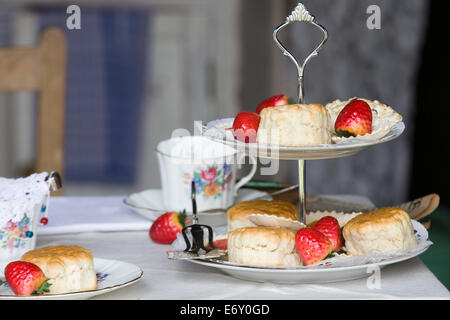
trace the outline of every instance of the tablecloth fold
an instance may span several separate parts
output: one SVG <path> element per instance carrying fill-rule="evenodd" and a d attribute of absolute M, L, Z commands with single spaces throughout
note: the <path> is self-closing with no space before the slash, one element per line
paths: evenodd
<path fill-rule="evenodd" d="M 37 229 L 38 235 L 45 235 L 88 232 L 126 231 L 149 230 L 152 222 L 134 212 L 123 204 L 124 196 L 92 197 L 72 197 L 63 196 L 59 197 L 52 197 L 48 209 L 48 224 L 44 226 L 39 225 Z"/>

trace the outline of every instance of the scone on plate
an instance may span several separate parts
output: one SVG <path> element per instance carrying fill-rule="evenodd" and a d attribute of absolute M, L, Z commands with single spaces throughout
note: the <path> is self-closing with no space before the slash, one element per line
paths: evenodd
<path fill-rule="evenodd" d="M 50 294 L 57 294 L 82 291 L 95 290 L 97 286 L 97 280 L 93 262 L 92 251 L 79 246 L 49 246 L 38 249 L 29 251 L 22 256 L 21 260 L 30 262 L 35 264 L 41 268 L 50 283 Z"/>
<path fill-rule="evenodd" d="M 345 246 L 349 254 L 354 255 L 364 254 L 373 249 L 381 251 L 386 251 L 398 249 L 406 249 L 417 245 L 417 241 L 414 234 L 414 230 L 408 213 L 399 208 L 393 207 L 386 207 L 367 213 L 358 215 L 343 226 L 343 236 L 345 240 Z"/>
<path fill-rule="evenodd" d="M 295 243 L 295 238 L 296 232 L 287 228 L 277 227 L 268 227 L 259 226 L 255 227 L 248 227 L 236 229 L 228 233 L 228 261 L 243 264 L 247 264 L 261 266 L 294 266 L 301 265 L 301 261 L 297 253 Z"/>
<path fill-rule="evenodd" d="M 330 116 L 327 109 L 322 104 L 294 104 L 264 108 L 260 114 L 261 118 L 257 134 L 257 143 L 285 146 L 305 146 L 331 143 L 332 124 Z"/>
<path fill-rule="evenodd" d="M 244 201 L 236 204 L 227 211 L 228 232 L 238 228 L 253 226 L 257 226 L 247 218 L 251 214 L 263 214 L 272 215 L 297 221 L 299 220 L 299 212 L 297 207 L 288 201 L 276 200 L 271 201 L 265 200 L 253 200 L 249 201 Z"/>

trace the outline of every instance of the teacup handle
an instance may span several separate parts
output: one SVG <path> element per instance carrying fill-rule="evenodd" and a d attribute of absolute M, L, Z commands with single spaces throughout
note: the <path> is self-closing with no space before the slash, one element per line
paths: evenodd
<path fill-rule="evenodd" d="M 236 183 L 234 191 L 234 196 L 237 196 L 238 190 L 252 179 L 256 172 L 257 168 L 257 161 L 255 157 L 250 155 L 249 156 L 250 162 L 252 165 L 252 167 L 250 173 L 244 177 L 240 179 L 241 180 L 237 183 Z"/>

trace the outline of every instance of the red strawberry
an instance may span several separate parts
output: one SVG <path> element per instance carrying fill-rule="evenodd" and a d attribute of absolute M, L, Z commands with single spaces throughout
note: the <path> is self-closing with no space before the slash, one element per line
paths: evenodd
<path fill-rule="evenodd" d="M 264 108 L 282 105 L 286 105 L 289 104 L 289 100 L 288 96 L 284 94 L 279 94 L 281 95 L 276 95 L 268 98 L 263 101 L 257 106 L 256 111 L 259 114 Z"/>
<path fill-rule="evenodd" d="M 216 237 L 213 242 L 214 246 L 218 249 L 223 250 L 227 250 L 227 235 L 223 235 Z M 206 246 L 207 249 L 211 249 L 211 248 L 208 243 Z"/>
<path fill-rule="evenodd" d="M 50 282 L 49 284 L 42 270 L 36 265 L 32 263 L 23 261 L 15 261 L 10 263 L 6 266 L 4 271 L 6 280 L 8 285 L 11 289 L 16 295 L 27 296 L 34 294 L 42 294 L 49 291 Z"/>
<path fill-rule="evenodd" d="M 315 223 L 314 228 L 322 233 L 332 242 L 333 246 L 333 251 L 339 251 L 342 246 L 342 239 L 341 230 L 338 221 L 334 217 L 330 216 L 325 216 Z"/>
<path fill-rule="evenodd" d="M 245 111 L 238 113 L 234 120 L 232 128 L 234 137 L 238 140 L 244 142 L 256 142 L 256 138 L 258 127 L 259 127 L 260 117 L 257 113 Z"/>
<path fill-rule="evenodd" d="M 369 134 L 372 132 L 372 112 L 370 107 L 364 100 L 354 99 L 347 104 L 341 111 L 338 116 L 335 123 L 335 131 L 338 136 L 346 137 Z"/>
<path fill-rule="evenodd" d="M 300 229 L 296 234 L 296 246 L 297 252 L 299 256 L 305 265 L 310 265 L 320 261 L 326 258 L 332 251 L 333 246 L 330 240 L 323 234 L 319 231 L 313 228 L 305 227 L 307 228 Z"/>
<path fill-rule="evenodd" d="M 219 239 L 221 240 L 217 240 L 213 241 L 215 248 L 222 250 L 227 250 L 227 239 Z M 207 244 L 206 247 L 207 249 L 211 249 L 211 248 L 209 244 Z"/>
<path fill-rule="evenodd" d="M 185 211 L 180 213 L 174 212 L 167 212 L 157 218 L 152 225 L 149 231 L 149 235 L 152 240 L 158 243 L 165 244 L 170 244 L 177 239 L 177 234 L 181 232 L 186 222 L 186 215 Z"/>
<path fill-rule="evenodd" d="M 221 239 L 214 241 L 214 246 L 219 249 L 223 250 L 227 250 L 227 239 L 225 238 L 226 239 Z"/>

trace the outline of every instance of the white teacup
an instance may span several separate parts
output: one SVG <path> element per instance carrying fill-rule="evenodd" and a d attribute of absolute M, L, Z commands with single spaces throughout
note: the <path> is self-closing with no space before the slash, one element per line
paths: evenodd
<path fill-rule="evenodd" d="M 201 136 L 185 136 L 165 140 L 159 143 L 156 149 L 159 164 L 164 203 L 167 210 L 192 212 L 191 185 L 192 180 L 195 180 L 197 209 L 199 212 L 212 209 L 226 208 L 232 205 L 239 189 L 254 177 L 257 167 L 256 159 L 250 156 L 252 167 L 250 173 L 236 183 L 236 175 L 239 156 L 238 151 L 227 145 L 213 141 Z"/>

